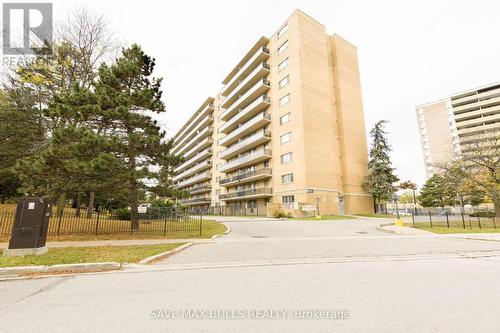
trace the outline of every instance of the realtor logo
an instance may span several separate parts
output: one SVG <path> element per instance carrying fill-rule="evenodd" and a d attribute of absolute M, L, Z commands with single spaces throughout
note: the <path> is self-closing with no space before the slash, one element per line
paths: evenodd
<path fill-rule="evenodd" d="M 13 55 L 24 55 L 33 54 L 33 48 L 40 47 L 46 42 L 52 44 L 52 24 L 53 20 L 52 13 L 52 3 L 3 3 L 3 53 Z"/>

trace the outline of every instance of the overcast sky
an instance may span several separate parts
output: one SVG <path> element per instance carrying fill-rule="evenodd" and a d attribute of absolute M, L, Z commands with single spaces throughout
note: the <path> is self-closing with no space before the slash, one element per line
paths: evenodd
<path fill-rule="evenodd" d="M 168 136 L 172 136 L 207 97 L 216 94 L 221 87 L 221 81 L 261 35 L 270 36 L 297 7 L 327 26 L 327 33 L 337 33 L 357 45 L 358 49 L 367 132 L 377 120 L 389 119 L 389 138 L 393 148 L 392 159 L 401 180 L 411 179 L 420 184 L 425 180 L 425 175 L 414 106 L 446 97 L 453 93 L 500 80 L 500 44 L 498 36 L 500 29 L 500 2 L 494 0 L 486 1 L 379 1 L 294 0 L 284 1 L 269 0 L 223 1 L 127 1 L 91 0 L 83 1 L 58 0 L 53 2 L 55 19 L 65 16 L 68 11 L 78 5 L 105 16 L 118 38 L 128 43 L 137 42 L 157 60 L 157 75 L 164 77 L 164 96 L 168 111 L 163 117 Z"/>

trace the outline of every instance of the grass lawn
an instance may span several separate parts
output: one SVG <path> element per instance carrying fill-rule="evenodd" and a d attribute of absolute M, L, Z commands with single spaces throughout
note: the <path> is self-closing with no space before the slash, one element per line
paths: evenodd
<path fill-rule="evenodd" d="M 353 219 L 357 218 L 352 216 L 336 215 L 321 215 L 321 217 L 319 218 L 314 217 L 316 216 L 309 217 L 305 217 L 289 218 L 289 220 L 305 220 L 309 221 L 318 220 L 346 220 Z"/>
<path fill-rule="evenodd" d="M 464 230 L 463 227 L 451 227 L 449 228 L 440 226 L 431 228 L 430 226 L 418 226 L 418 225 L 414 228 L 441 234 L 448 234 L 471 233 L 500 233 L 500 229 L 488 228 L 482 228 L 480 229 L 476 227 L 472 228 L 466 227 Z"/>
<path fill-rule="evenodd" d="M 107 246 L 85 247 L 77 247 L 55 248 L 49 249 L 46 254 L 38 256 L 8 257 L 1 257 L 2 251 L 0 249 L 0 267 L 43 265 L 104 262 L 122 262 L 135 263 L 147 257 L 168 251 L 184 244 L 182 243 L 176 243 L 174 244 L 137 245 L 131 246 Z"/>
<path fill-rule="evenodd" d="M 138 239 L 158 239 L 162 238 L 173 239 L 200 238 L 210 238 L 217 234 L 222 234 L 226 231 L 226 227 L 224 224 L 211 220 L 207 220 L 203 219 L 202 225 L 201 236 L 198 227 L 192 228 L 188 231 L 168 229 L 167 236 L 165 237 L 162 230 L 163 222 L 158 222 L 158 227 L 153 225 L 157 222 L 153 222 L 150 224 L 141 224 L 141 230 L 146 230 L 143 232 L 135 232 L 131 234 L 127 232 L 106 233 L 97 235 L 93 234 L 92 229 L 87 227 L 83 230 L 77 230 L 73 228 L 67 231 L 75 234 L 65 235 L 61 235 L 60 237 L 52 236 L 48 236 L 47 241 L 75 241 L 98 240 L 115 240 Z M 10 236 L 0 237 L 0 242 L 7 242 L 10 240 Z M 151 226 L 156 227 L 151 232 L 146 228 Z M 124 222 L 128 225 L 128 221 Z M 81 226 L 81 224 L 77 224 L 77 226 Z"/>
<path fill-rule="evenodd" d="M 398 217 L 396 215 L 388 214 L 355 214 L 356 216 L 363 217 L 381 218 L 394 218 Z M 404 218 L 406 216 L 401 216 L 401 218 Z"/>

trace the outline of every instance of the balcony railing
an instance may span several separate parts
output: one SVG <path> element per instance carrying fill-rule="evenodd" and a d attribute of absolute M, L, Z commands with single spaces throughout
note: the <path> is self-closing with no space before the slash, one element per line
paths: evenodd
<path fill-rule="evenodd" d="M 210 148 L 206 148 L 206 149 L 198 153 L 194 156 L 177 167 L 173 171 L 177 173 L 190 167 L 197 162 L 208 157 L 212 154 L 212 149 Z"/>
<path fill-rule="evenodd" d="M 253 86 L 242 95 L 228 108 L 221 114 L 220 119 L 226 121 L 236 114 L 238 109 L 243 108 L 247 105 L 258 96 L 264 94 L 270 87 L 270 82 L 266 79 L 261 79 Z"/>
<path fill-rule="evenodd" d="M 210 168 L 211 166 L 211 161 L 207 160 L 207 161 L 202 162 L 187 170 L 173 177 L 172 178 L 172 179 L 174 182 L 184 178 L 188 176 L 196 173 L 207 168 Z"/>
<path fill-rule="evenodd" d="M 237 87 L 224 99 L 221 105 L 223 108 L 227 108 L 229 106 L 237 99 L 239 94 L 240 96 L 246 90 L 254 84 L 260 79 L 267 75 L 270 71 L 270 65 L 264 62 L 258 66 L 241 81 L 239 82 Z"/>
<path fill-rule="evenodd" d="M 272 189 L 270 188 L 253 188 L 255 189 L 250 189 L 246 190 L 233 192 L 225 194 L 220 195 L 220 200 L 240 199 L 253 197 L 272 196 Z"/>
<path fill-rule="evenodd" d="M 179 155 L 183 155 L 184 152 L 191 149 L 195 145 L 201 140 L 203 139 L 209 135 L 213 132 L 213 126 L 208 126 L 202 130 L 188 143 L 178 150 L 175 154 Z"/>
<path fill-rule="evenodd" d="M 253 180 L 259 178 L 266 178 L 272 175 L 272 169 L 270 168 L 261 168 L 263 169 L 255 170 L 251 171 L 235 175 L 235 176 L 228 177 L 221 180 L 219 181 L 220 185 L 227 185 L 235 183 L 241 183 L 247 180 Z"/>
<path fill-rule="evenodd" d="M 199 122 L 184 138 L 176 143 L 175 144 L 172 150 L 174 153 L 179 150 L 187 143 L 191 143 L 191 139 L 197 135 L 196 132 L 212 123 L 213 121 L 213 114 L 209 114 Z"/>
<path fill-rule="evenodd" d="M 201 198 L 189 199 L 185 200 L 181 200 L 181 204 L 187 205 L 192 204 L 207 203 L 211 202 L 211 201 L 210 197 L 203 197 Z"/>
<path fill-rule="evenodd" d="M 193 177 L 186 179 L 176 184 L 175 187 L 179 188 L 183 188 L 193 184 L 201 182 L 207 180 L 211 179 L 211 173 L 206 171 Z"/>
<path fill-rule="evenodd" d="M 193 187 L 187 190 L 190 194 L 202 193 L 203 192 L 211 191 L 211 185 L 205 184 L 207 185 L 202 185 Z"/>
<path fill-rule="evenodd" d="M 228 159 L 242 152 L 250 149 L 260 145 L 270 140 L 271 138 L 271 132 L 264 130 L 259 130 L 258 132 L 235 144 L 231 146 L 225 150 L 220 153 L 219 157 L 227 160 Z"/>
<path fill-rule="evenodd" d="M 258 129 L 263 127 L 268 124 L 271 120 L 271 115 L 263 111 L 262 113 L 249 120 L 238 128 L 233 131 L 220 140 L 219 144 L 223 146 L 227 146 L 238 140 L 238 138 L 255 131 Z"/>
<path fill-rule="evenodd" d="M 223 125 L 219 128 L 220 132 L 226 134 L 230 132 L 235 128 L 236 128 L 239 123 L 243 122 L 248 119 L 265 109 L 270 105 L 270 99 L 267 95 L 262 95 L 245 107 L 245 108 L 240 110 L 238 114 L 233 117 Z"/>
<path fill-rule="evenodd" d="M 263 46 L 245 63 L 233 77 L 224 87 L 221 92 L 224 97 L 231 92 L 237 85 L 239 78 L 247 74 L 256 63 L 260 63 L 268 58 L 270 53 L 269 49 Z"/>
<path fill-rule="evenodd" d="M 271 158 L 271 150 L 267 149 L 261 149 L 256 151 L 235 159 L 229 162 L 222 165 L 219 169 L 222 172 L 228 172 L 239 169 L 245 166 L 257 163 Z"/>
<path fill-rule="evenodd" d="M 185 128 L 178 136 L 175 141 L 174 145 L 177 146 L 178 142 L 184 139 L 185 135 L 189 133 L 198 123 L 201 117 L 202 118 L 207 112 L 208 111 L 212 111 L 214 110 L 214 106 L 212 104 L 208 104 L 190 123 L 190 125 Z"/>

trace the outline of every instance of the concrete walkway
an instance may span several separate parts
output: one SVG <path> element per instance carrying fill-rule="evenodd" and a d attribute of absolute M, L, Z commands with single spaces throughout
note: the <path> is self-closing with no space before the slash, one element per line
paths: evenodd
<path fill-rule="evenodd" d="M 97 246 L 119 246 L 142 245 L 160 244 L 181 243 L 203 243 L 210 242 L 210 239 L 135 239 L 131 240 L 106 240 L 84 241 L 57 241 L 47 242 L 47 247 L 51 248 L 72 247 Z M 8 248 L 8 243 L 0 243 L 0 249 Z"/>

